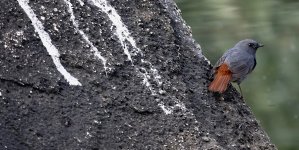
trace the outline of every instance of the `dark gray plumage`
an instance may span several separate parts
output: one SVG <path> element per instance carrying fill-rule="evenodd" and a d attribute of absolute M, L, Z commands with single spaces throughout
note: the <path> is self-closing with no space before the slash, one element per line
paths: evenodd
<path fill-rule="evenodd" d="M 256 65 L 256 51 L 258 48 L 263 46 L 263 45 L 251 39 L 246 39 L 239 42 L 232 48 L 226 51 L 223 55 L 217 62 L 214 67 L 214 72 L 215 78 L 214 80 L 209 87 L 209 90 L 215 92 L 219 92 L 221 93 L 225 91 L 229 82 L 235 82 L 239 85 L 247 76 L 248 74 L 252 72 Z M 220 71 L 218 69 L 221 67 Z M 221 78 L 224 77 L 225 75 L 225 78 Z"/>

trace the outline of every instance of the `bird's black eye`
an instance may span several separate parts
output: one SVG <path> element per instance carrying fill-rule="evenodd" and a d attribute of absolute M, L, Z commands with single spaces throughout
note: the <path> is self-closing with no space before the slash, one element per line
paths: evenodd
<path fill-rule="evenodd" d="M 253 47 L 255 45 L 253 43 L 249 43 L 248 45 L 249 47 Z"/>

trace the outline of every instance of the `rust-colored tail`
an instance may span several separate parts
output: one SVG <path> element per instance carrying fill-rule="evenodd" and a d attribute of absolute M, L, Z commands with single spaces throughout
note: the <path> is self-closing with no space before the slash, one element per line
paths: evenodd
<path fill-rule="evenodd" d="M 216 71 L 215 77 L 214 79 L 209 86 L 209 91 L 222 93 L 226 90 L 229 83 L 232 77 L 232 73 L 229 69 L 227 64 L 223 64 L 221 65 L 220 65 L 218 69 Z"/>

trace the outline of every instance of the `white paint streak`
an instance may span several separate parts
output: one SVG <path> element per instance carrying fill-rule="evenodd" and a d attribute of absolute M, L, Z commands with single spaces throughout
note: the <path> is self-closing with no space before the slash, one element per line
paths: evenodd
<path fill-rule="evenodd" d="M 141 59 L 141 62 L 150 66 L 150 71 L 154 78 L 154 81 L 158 83 L 158 86 L 161 86 L 162 84 L 161 78 L 162 79 L 158 72 L 158 70 L 154 68 L 154 67 L 150 62 L 143 59 Z"/>
<path fill-rule="evenodd" d="M 166 115 L 172 114 L 173 112 L 174 111 L 170 108 L 166 107 L 163 103 L 159 103 L 158 106 L 163 110 Z"/>
<path fill-rule="evenodd" d="M 83 141 L 77 137 L 74 137 L 74 139 L 75 139 L 80 143 Z"/>
<path fill-rule="evenodd" d="M 2 92 L 0 92 L 0 96 L 2 96 Z"/>
<path fill-rule="evenodd" d="M 99 121 L 98 120 L 94 120 L 93 121 L 95 124 L 99 124 Z"/>
<path fill-rule="evenodd" d="M 201 56 L 205 59 L 204 60 L 208 62 L 208 65 L 211 65 L 211 62 L 203 55 Z"/>
<path fill-rule="evenodd" d="M 77 0 L 81 6 L 84 6 L 84 2 L 81 0 Z"/>
<path fill-rule="evenodd" d="M 143 84 L 148 87 L 151 87 L 151 85 L 149 81 L 150 77 L 148 74 L 147 70 L 146 69 L 141 67 L 142 68 L 138 68 L 141 69 L 139 70 L 136 71 L 143 76 Z M 140 71 L 141 70 L 142 70 L 142 72 Z"/>
<path fill-rule="evenodd" d="M 133 55 L 135 55 L 138 53 L 140 53 L 140 49 L 136 46 L 136 43 L 132 36 L 131 36 L 129 31 L 126 26 L 122 21 L 120 16 L 119 16 L 117 12 L 113 7 L 108 4 L 106 0 L 90 0 L 91 3 L 99 8 L 102 12 L 106 13 L 109 18 L 112 22 L 113 26 L 115 26 L 115 28 L 112 27 L 111 30 L 115 29 L 115 34 L 118 38 L 124 50 L 124 52 L 127 56 L 130 61 L 132 62 L 131 54 L 129 51 L 129 46 L 127 42 L 129 42 L 132 47 L 133 47 L 134 51 L 132 51 Z"/>
<path fill-rule="evenodd" d="M 56 24 L 54 22 L 53 27 L 54 30 L 59 32 L 59 31 Z"/>
<path fill-rule="evenodd" d="M 71 85 L 75 85 L 82 86 L 82 84 L 68 72 L 66 70 L 62 65 L 60 61 L 59 56 L 53 56 L 51 55 L 52 58 L 55 65 L 57 69 L 64 77 L 69 83 Z"/>
<path fill-rule="evenodd" d="M 101 60 L 104 66 L 105 71 L 107 69 L 106 62 L 107 64 L 107 60 L 103 57 L 99 51 L 93 44 L 89 39 L 85 33 L 81 30 L 79 29 L 79 25 L 75 19 L 74 13 L 73 11 L 73 7 L 69 0 L 64 0 L 65 2 L 68 6 L 68 11 L 70 14 L 71 15 L 70 18 L 72 22 L 75 27 L 76 31 L 82 36 L 86 43 L 87 42 L 91 47 L 91 51 L 94 52 L 94 55 Z"/>
<path fill-rule="evenodd" d="M 90 132 L 86 132 L 86 134 L 85 138 L 88 139 L 92 137 L 92 136 Z"/>
<path fill-rule="evenodd" d="M 81 83 L 74 77 L 68 72 L 66 70 L 62 65 L 59 59 L 60 55 L 57 48 L 53 45 L 51 39 L 49 35 L 44 29 L 43 25 L 42 24 L 37 17 L 34 12 L 29 5 L 29 0 L 18 0 L 19 5 L 21 6 L 27 15 L 30 19 L 35 29 L 35 30 L 38 34 L 43 44 L 47 50 L 53 61 L 57 69 L 64 77 L 68 82 L 71 85 L 77 85 L 81 86 Z"/>
<path fill-rule="evenodd" d="M 158 73 L 158 71 L 151 66 L 150 73 L 144 68 L 139 68 L 143 71 L 141 72 L 140 70 L 136 69 L 139 75 L 140 74 L 142 76 L 143 80 L 143 84 L 150 90 L 151 94 L 152 95 L 154 96 L 158 94 L 165 94 L 166 92 L 164 89 L 163 91 L 161 87 L 162 85 L 161 77 Z M 175 105 L 173 106 L 167 106 L 162 102 L 158 99 L 155 100 L 158 102 L 158 105 L 163 111 L 166 115 L 172 114 L 174 109 L 179 109 L 186 114 L 190 114 L 191 113 L 187 111 L 185 104 L 178 100 L 179 99 L 174 98 L 172 99 L 175 103 Z M 156 91 L 152 86 L 149 80 L 151 79 L 151 76 L 149 75 L 153 75 L 154 79 L 155 82 L 158 83 L 158 90 Z"/>
<path fill-rule="evenodd" d="M 162 102 L 161 102 L 158 104 L 160 107 L 164 112 L 164 113 L 168 115 L 169 114 L 173 113 L 173 110 L 178 109 L 182 110 L 182 112 L 186 113 L 184 114 L 189 114 L 193 116 L 193 114 L 187 111 L 186 106 L 181 102 L 177 100 L 175 100 L 175 103 L 177 103 L 173 106 L 167 106 Z"/>
<path fill-rule="evenodd" d="M 89 2 L 93 5 L 97 6 L 103 12 L 107 14 L 113 25 L 110 30 L 115 30 L 115 34 L 118 38 L 124 50 L 124 52 L 127 56 L 129 60 L 133 63 L 132 57 L 130 56 L 138 54 L 143 55 L 141 51 L 136 45 L 136 43 L 133 37 L 131 36 L 129 31 L 126 26 L 122 21 L 116 10 L 111 6 L 110 6 L 106 0 L 89 0 Z M 150 69 L 148 69 L 141 67 L 136 67 L 136 71 L 143 79 L 143 84 L 150 90 L 152 95 L 163 94 L 166 92 L 161 87 L 163 83 L 161 80 L 162 79 L 158 72 L 158 71 L 150 62 L 143 59 L 141 59 L 141 63 L 144 64 L 149 65 Z M 155 100 L 160 103 L 157 105 L 163 110 L 166 115 L 173 113 L 173 110 L 178 108 L 182 110 L 185 114 L 187 114 L 185 105 L 181 102 L 178 99 L 174 98 L 175 105 L 173 106 L 165 106 L 165 104 L 158 99 Z M 157 91 L 151 84 L 150 81 L 153 76 L 153 81 L 157 83 L 158 89 Z M 129 51 L 130 45 L 133 49 L 131 52 Z"/>
<path fill-rule="evenodd" d="M 187 110 L 185 104 L 179 101 L 176 102 L 178 103 L 174 106 L 179 108 L 184 112 L 188 111 Z"/>

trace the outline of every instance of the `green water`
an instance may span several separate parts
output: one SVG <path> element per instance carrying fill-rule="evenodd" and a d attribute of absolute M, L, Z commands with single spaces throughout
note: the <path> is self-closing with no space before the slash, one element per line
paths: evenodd
<path fill-rule="evenodd" d="M 241 84 L 244 96 L 248 105 L 249 105 L 259 121 L 270 137 L 273 143 L 281 150 L 299 150 L 299 75 L 299 1 L 293 0 L 253 0 L 249 1 L 227 0 L 175 0 L 182 11 L 182 15 L 193 32 L 193 36 L 202 47 L 204 55 L 214 64 L 224 51 L 232 46 L 241 39 L 252 38 L 266 45 L 257 51 L 257 67 L 247 79 Z"/>

